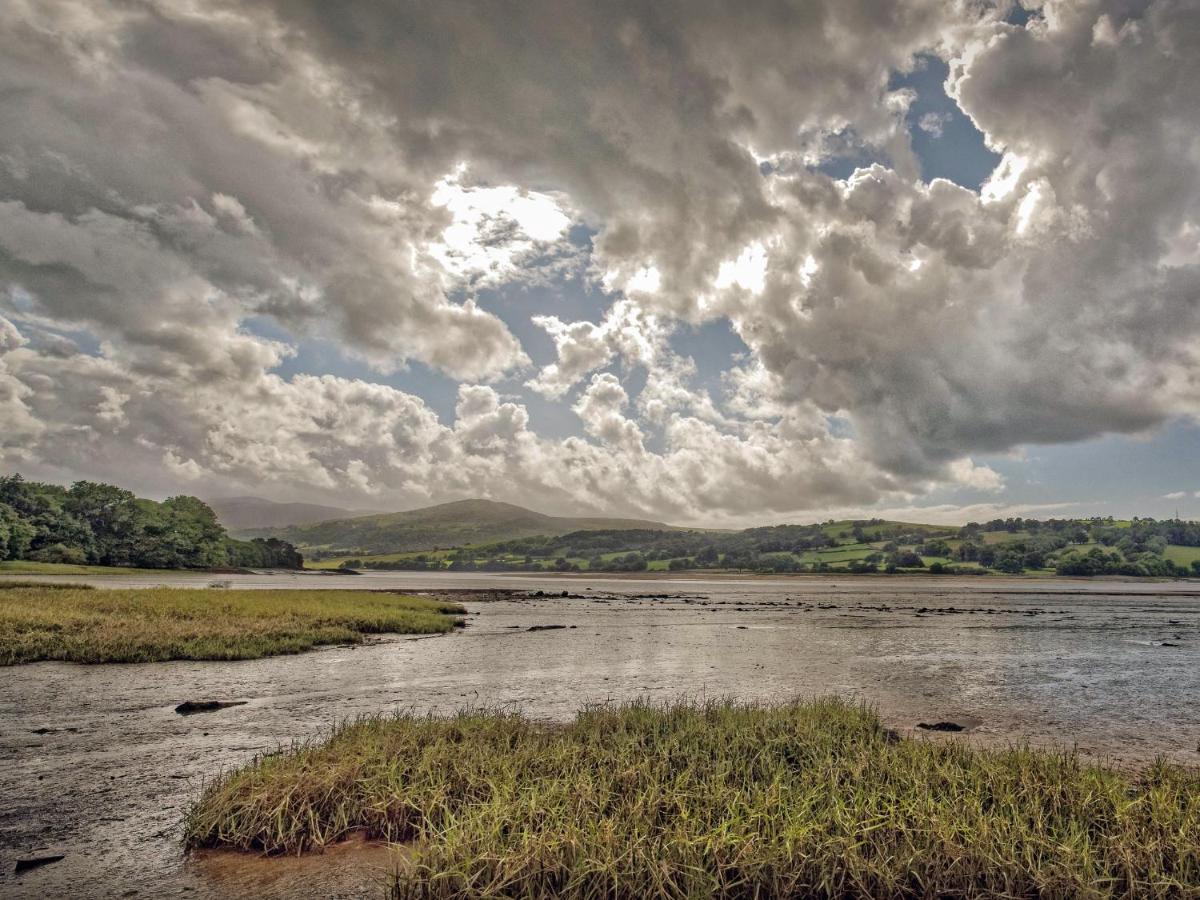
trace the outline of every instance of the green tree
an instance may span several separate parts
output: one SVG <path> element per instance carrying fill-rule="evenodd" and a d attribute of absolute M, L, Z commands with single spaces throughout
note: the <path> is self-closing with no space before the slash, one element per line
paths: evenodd
<path fill-rule="evenodd" d="M 132 492 L 107 484 L 79 480 L 67 492 L 63 507 L 66 512 L 88 527 L 91 533 L 90 545 L 86 549 L 88 561 L 99 565 L 122 566 L 131 564 L 144 518 L 135 496 Z"/>
<path fill-rule="evenodd" d="M 31 542 L 37 531 L 29 524 L 8 504 L 0 503 L 0 560 L 7 559 L 20 559 L 25 557 L 29 550 Z"/>
<path fill-rule="evenodd" d="M 196 497 L 181 495 L 164 500 L 160 507 L 173 537 L 179 547 L 185 566 L 201 567 L 223 565 L 227 560 L 225 549 L 225 532 L 212 509 Z"/>

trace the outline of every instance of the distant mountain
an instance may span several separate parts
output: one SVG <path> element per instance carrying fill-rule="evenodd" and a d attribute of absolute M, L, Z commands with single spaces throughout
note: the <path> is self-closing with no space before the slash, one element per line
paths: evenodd
<path fill-rule="evenodd" d="M 379 554 L 452 547 L 543 535 L 554 536 L 582 530 L 667 529 L 672 526 L 652 521 L 595 517 L 559 517 L 546 515 L 512 504 L 480 499 L 458 501 L 399 513 L 367 515 L 283 527 L 249 530 L 246 535 L 282 538 L 306 550 L 338 551 L 354 554 Z"/>
<path fill-rule="evenodd" d="M 241 496 L 207 500 L 207 504 L 213 509 L 222 525 L 232 532 L 292 526 L 332 519 L 343 519 L 359 514 L 352 510 L 316 504 L 296 502 L 276 502 L 252 496 Z"/>

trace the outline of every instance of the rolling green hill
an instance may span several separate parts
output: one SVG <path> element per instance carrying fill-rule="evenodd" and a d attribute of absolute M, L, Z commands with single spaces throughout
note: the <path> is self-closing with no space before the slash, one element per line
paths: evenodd
<path fill-rule="evenodd" d="M 238 533 L 245 536 L 278 537 L 302 547 L 305 554 L 383 554 L 480 544 L 530 537 L 537 535 L 556 536 L 578 531 L 636 529 L 671 529 L 662 523 L 630 519 L 549 516 L 512 504 L 480 499 L 453 502 L 404 512 L 343 518 L 309 524 L 247 530 Z"/>

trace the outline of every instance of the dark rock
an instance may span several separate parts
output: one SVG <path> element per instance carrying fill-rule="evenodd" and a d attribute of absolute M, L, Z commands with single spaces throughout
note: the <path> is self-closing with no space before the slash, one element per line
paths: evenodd
<path fill-rule="evenodd" d="M 882 733 L 883 739 L 886 744 L 899 744 L 902 740 L 902 739 L 899 733 L 892 729 L 883 729 Z"/>
<path fill-rule="evenodd" d="M 14 873 L 18 873 L 60 861 L 65 858 L 65 854 L 53 854 L 36 857 L 20 858 L 16 860 Z"/>
<path fill-rule="evenodd" d="M 929 724 L 924 722 L 918 723 L 917 728 L 925 730 L 943 732 L 961 732 L 965 730 L 964 726 L 952 722 L 944 721 L 940 721 L 932 724 Z"/>
<path fill-rule="evenodd" d="M 564 629 L 568 626 L 557 624 L 550 624 L 548 625 L 536 625 L 528 627 L 526 630 L 530 632 L 538 631 Z"/>
<path fill-rule="evenodd" d="M 189 715 L 220 710 L 226 708 L 241 705 L 246 705 L 248 701 L 228 701 L 205 700 L 201 701 L 187 701 L 175 707 L 175 712 L 181 715 Z"/>

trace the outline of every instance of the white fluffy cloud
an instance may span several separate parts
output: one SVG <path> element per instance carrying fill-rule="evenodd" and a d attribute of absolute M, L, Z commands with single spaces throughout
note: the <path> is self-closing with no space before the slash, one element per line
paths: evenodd
<path fill-rule="evenodd" d="M 995 494 L 1003 479 L 971 458 L 1020 446 L 1142 430 L 1200 410 L 1200 4 L 1190 1 L 1046 0 L 1023 27 L 1004 23 L 1002 6 L 959 0 L 770 2 L 734 9 L 720 2 L 393 5 L 381 2 L 13 2 L 0 18 L 0 464 L 59 477 L 106 476 L 152 490 L 244 488 L 399 504 L 487 493 L 554 509 L 585 508 L 689 519 L 908 504 L 938 485 Z M 907 131 L 912 92 L 891 85 L 924 52 L 949 62 L 948 90 L 1004 160 L 981 192 L 921 177 Z M 460 382 L 455 418 L 442 421 L 421 397 L 364 379 L 275 373 L 300 342 L 320 338 L 385 376 L 418 361 Z M 548 303 L 519 310 L 551 339 L 554 357 L 535 368 L 514 332 L 487 304 L 484 291 L 520 281 L 554 291 L 568 275 L 589 283 L 601 307 L 580 320 Z M 726 318 L 748 351 L 725 372 L 723 392 L 700 384 L 702 364 L 674 341 L 680 327 Z M 539 434 L 521 383 L 582 430 L 562 441 Z M 881 159 L 840 181 L 815 168 L 835 151 Z M 589 249 L 567 239 L 576 226 L 593 236 Z M 917 123 L 937 135 L 942 120 Z"/>

